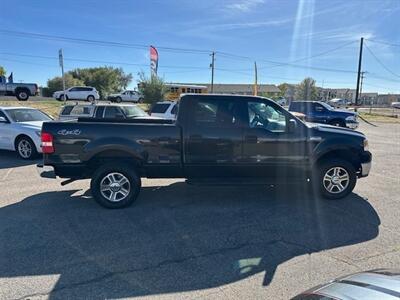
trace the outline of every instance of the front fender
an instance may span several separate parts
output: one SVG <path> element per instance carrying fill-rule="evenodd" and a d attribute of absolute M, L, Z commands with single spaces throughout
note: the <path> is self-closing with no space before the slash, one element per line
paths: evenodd
<path fill-rule="evenodd" d="M 314 154 L 311 162 L 313 164 L 325 155 L 331 152 L 338 151 L 348 152 L 353 158 L 357 157 L 359 153 L 363 151 L 361 145 L 357 145 L 354 140 L 350 139 L 338 138 L 333 138 L 335 139 L 330 139 L 323 141 L 316 146 L 314 150 Z"/>

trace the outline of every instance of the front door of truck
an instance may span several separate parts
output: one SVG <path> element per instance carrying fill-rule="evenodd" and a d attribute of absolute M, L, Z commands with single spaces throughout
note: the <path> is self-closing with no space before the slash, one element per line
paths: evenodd
<path fill-rule="evenodd" d="M 242 152 L 242 141 L 243 131 L 239 107 L 240 101 L 226 97 L 217 96 L 219 97 L 200 97 L 192 101 L 190 111 L 186 111 L 192 118 L 187 121 L 187 125 L 183 133 L 185 142 L 184 147 L 185 176 L 189 178 L 204 177 L 234 177 L 240 175 L 237 165 L 241 158 Z"/>
<path fill-rule="evenodd" d="M 272 178 L 274 179 L 295 177 L 302 175 L 308 163 L 308 159 L 304 124 L 293 118 L 290 114 L 277 104 L 270 101 L 255 98 L 247 101 L 247 125 L 244 131 L 243 154 L 242 164 L 247 167 L 242 170 L 247 176 Z M 290 129 L 289 123 L 296 122 L 295 126 Z"/>

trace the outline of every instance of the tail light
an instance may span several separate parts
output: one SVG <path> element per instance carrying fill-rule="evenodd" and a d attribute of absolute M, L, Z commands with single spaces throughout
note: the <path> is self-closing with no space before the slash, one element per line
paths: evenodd
<path fill-rule="evenodd" d="M 42 132 L 41 135 L 41 144 L 42 152 L 45 154 L 49 154 L 54 153 L 53 137 L 52 134 L 44 132 Z"/>

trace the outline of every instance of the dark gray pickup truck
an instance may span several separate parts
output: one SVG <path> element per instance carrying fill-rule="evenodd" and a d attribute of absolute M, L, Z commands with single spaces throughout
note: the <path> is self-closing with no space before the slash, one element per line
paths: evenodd
<path fill-rule="evenodd" d="M 141 177 L 156 178 L 187 178 L 193 183 L 233 183 L 256 183 L 269 184 L 278 182 L 311 181 L 314 187 L 326 198 L 333 199 L 343 198 L 353 190 L 357 179 L 368 175 L 371 164 L 371 154 L 368 150 L 368 142 L 363 134 L 355 131 L 326 125 L 304 123 L 273 101 L 265 98 L 246 96 L 188 94 L 181 97 L 179 106 L 177 121 L 147 119 L 136 120 L 80 119 L 76 122 L 45 122 L 42 129 L 42 148 L 44 155 L 44 164 L 40 166 L 43 177 L 59 177 L 68 178 L 67 182 L 78 179 L 91 178 L 91 186 L 92 194 L 97 202 L 108 208 L 118 208 L 128 206 L 137 198 L 141 185 Z"/>

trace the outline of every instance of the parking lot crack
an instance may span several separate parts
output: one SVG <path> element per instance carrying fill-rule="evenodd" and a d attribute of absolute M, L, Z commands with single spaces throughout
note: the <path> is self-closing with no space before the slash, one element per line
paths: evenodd
<path fill-rule="evenodd" d="M 223 254 L 230 251 L 235 251 L 249 246 L 256 243 L 247 242 L 229 247 L 225 247 L 221 248 L 211 251 L 202 254 L 189 256 L 181 258 L 171 259 L 167 259 L 162 261 L 157 264 L 139 268 L 136 268 L 119 271 L 108 272 L 102 275 L 85 281 L 81 281 L 76 283 L 64 285 L 54 288 L 51 292 L 47 293 L 42 293 L 26 295 L 16 299 L 19 300 L 26 299 L 31 297 L 40 296 L 45 296 L 49 294 L 57 292 L 68 289 L 72 289 L 78 287 L 90 284 L 95 284 L 116 276 L 121 275 L 125 275 L 131 273 L 142 272 L 157 269 L 168 265 L 175 264 L 179 264 L 188 261 L 206 257 Z M 279 242 L 279 240 L 274 240 L 267 244 L 275 243 Z"/>

